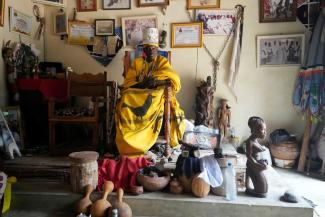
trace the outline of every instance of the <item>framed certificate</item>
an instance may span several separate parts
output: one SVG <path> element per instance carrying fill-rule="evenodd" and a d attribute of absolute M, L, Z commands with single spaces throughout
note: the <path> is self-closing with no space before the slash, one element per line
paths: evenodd
<path fill-rule="evenodd" d="M 176 48 L 197 47 L 202 47 L 203 26 L 202 22 L 194 22 L 192 23 L 172 23 L 172 32 L 171 47 Z"/>

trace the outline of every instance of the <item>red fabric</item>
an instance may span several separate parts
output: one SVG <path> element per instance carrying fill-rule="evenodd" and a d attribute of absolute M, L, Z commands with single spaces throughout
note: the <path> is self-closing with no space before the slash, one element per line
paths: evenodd
<path fill-rule="evenodd" d="M 17 84 L 19 89 L 22 90 L 39 90 L 45 98 L 49 98 L 52 97 L 58 99 L 66 99 L 67 97 L 67 80 L 61 79 L 35 79 L 29 78 L 31 79 L 17 79 Z"/>
<path fill-rule="evenodd" d="M 121 156 L 119 160 L 117 161 L 113 159 L 104 159 L 98 161 L 98 189 L 101 190 L 105 179 L 107 181 L 112 181 L 114 184 L 114 190 L 121 187 L 125 191 L 129 190 L 131 186 L 137 186 L 136 175 L 138 170 L 145 167 L 149 166 L 151 163 L 143 157 L 134 158 L 130 158 L 125 156 Z"/>

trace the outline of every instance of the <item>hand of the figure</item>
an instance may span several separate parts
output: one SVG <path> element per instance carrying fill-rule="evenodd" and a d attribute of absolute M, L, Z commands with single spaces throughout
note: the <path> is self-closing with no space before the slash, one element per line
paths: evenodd
<path fill-rule="evenodd" d="M 156 88 L 157 86 L 157 81 L 154 77 L 150 77 L 145 81 L 146 83 L 146 87 L 149 88 Z"/>

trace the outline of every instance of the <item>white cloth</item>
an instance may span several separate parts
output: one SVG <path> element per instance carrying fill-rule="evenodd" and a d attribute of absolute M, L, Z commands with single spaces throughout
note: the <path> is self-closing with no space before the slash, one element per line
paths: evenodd
<path fill-rule="evenodd" d="M 222 184 L 223 180 L 222 173 L 218 163 L 213 154 L 208 156 L 203 157 L 200 159 L 201 163 L 201 172 L 198 177 L 202 178 L 202 179 L 212 187 L 214 188 L 219 186 Z"/>
<path fill-rule="evenodd" d="M 2 198 L 6 187 L 7 179 L 7 175 L 5 173 L 1 172 L 0 173 L 0 201 Z M 0 211 L 1 213 L 1 209 Z"/>

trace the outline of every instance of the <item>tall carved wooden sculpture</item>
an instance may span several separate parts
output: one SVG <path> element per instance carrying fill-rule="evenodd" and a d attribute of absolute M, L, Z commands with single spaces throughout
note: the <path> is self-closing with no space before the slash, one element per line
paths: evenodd
<path fill-rule="evenodd" d="M 268 189 L 268 185 L 267 180 L 263 172 L 263 171 L 267 169 L 267 161 L 259 158 L 259 153 L 265 150 L 263 146 L 259 144 L 258 139 L 264 139 L 266 135 L 266 126 L 264 121 L 259 117 L 251 117 L 248 121 L 248 125 L 251 129 L 251 133 L 250 137 L 246 141 L 246 154 L 247 158 L 246 169 L 246 193 L 253 196 L 258 197 L 266 197 Z M 250 178 L 255 188 L 250 188 L 249 183 Z"/>
<path fill-rule="evenodd" d="M 213 127 L 214 117 L 214 110 L 213 106 L 214 92 L 215 91 L 211 83 L 211 76 L 208 76 L 206 81 L 202 81 L 200 86 L 198 88 L 197 86 L 196 105 L 196 116 L 195 125 L 204 125 L 209 127 Z"/>

